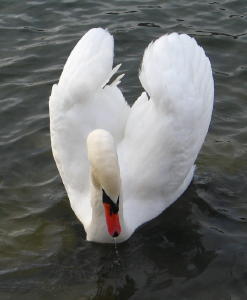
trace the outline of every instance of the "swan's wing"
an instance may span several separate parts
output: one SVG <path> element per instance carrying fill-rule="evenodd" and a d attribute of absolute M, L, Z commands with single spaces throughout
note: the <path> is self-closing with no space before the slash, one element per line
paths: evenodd
<path fill-rule="evenodd" d="M 52 147 L 53 153 L 56 163 L 70 199 L 72 207 L 78 216 L 78 211 L 82 209 L 85 213 L 81 212 L 79 213 L 89 215 L 86 206 L 90 207 L 90 203 L 83 203 L 82 196 L 88 193 L 89 183 L 89 168 L 86 150 L 86 139 L 89 132 L 97 128 L 105 129 L 111 132 L 117 142 L 121 140 L 127 117 L 129 113 L 129 108 L 117 86 L 119 79 L 115 80 L 111 85 L 107 85 L 108 80 L 118 70 L 116 68 L 112 70 L 113 60 L 113 50 L 114 44 L 112 36 L 106 31 L 100 28 L 96 28 L 89 31 L 85 34 L 73 49 L 65 65 L 58 84 L 53 85 L 49 103 L 50 115 L 50 126 Z M 86 217 L 83 215 L 79 217 L 83 223 Z"/>
<path fill-rule="evenodd" d="M 126 222 L 133 228 L 154 217 L 179 197 L 187 187 L 193 177 L 194 163 L 208 130 L 212 112 L 214 91 L 211 65 L 202 48 L 198 46 L 195 40 L 184 34 L 181 35 L 175 33 L 163 36 L 149 45 L 145 52 L 140 73 L 140 80 L 150 99 L 143 93 L 133 106 L 126 126 L 125 137 L 119 148 L 119 153 L 122 173 L 124 206 Z"/>

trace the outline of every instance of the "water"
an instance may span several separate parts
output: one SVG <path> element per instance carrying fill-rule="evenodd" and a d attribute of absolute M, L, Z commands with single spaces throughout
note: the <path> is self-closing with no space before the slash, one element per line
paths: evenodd
<path fill-rule="evenodd" d="M 2 0 L 0 4 L 0 87 L 1 91 L 0 126 L 0 299 L 43 299 L 143 299 L 196 300 L 247 299 L 247 225 L 246 180 L 247 172 L 246 85 L 247 7 L 246 0 L 204 1 L 126 1 L 32 0 L 28 1 Z M 211 60 L 215 79 L 216 94 L 214 112 L 210 130 L 203 148 L 198 158 L 195 178 L 185 194 L 159 217 L 138 229 L 131 239 L 125 243 L 117 246 L 118 255 L 113 245 L 102 245 L 85 242 L 85 233 L 70 208 L 66 195 L 51 154 L 49 134 L 48 99 L 52 84 L 57 81 L 67 55 L 79 37 L 90 28 L 98 26 L 106 27 L 115 35 L 115 64 L 122 62 L 122 72 L 126 72 L 121 87 L 128 102 L 132 104 L 141 91 L 137 75 L 144 48 L 153 39 L 164 33 L 175 31 L 192 34 L 205 49 Z"/>

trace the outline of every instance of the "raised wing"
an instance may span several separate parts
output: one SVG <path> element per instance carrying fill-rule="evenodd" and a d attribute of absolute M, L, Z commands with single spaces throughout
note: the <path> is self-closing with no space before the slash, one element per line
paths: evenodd
<path fill-rule="evenodd" d="M 88 193 L 89 183 L 89 168 L 86 150 L 86 139 L 90 131 L 99 128 L 108 130 L 114 137 L 118 143 L 122 138 L 124 129 L 129 112 L 129 107 L 125 101 L 121 92 L 117 86 L 119 79 L 110 85 L 106 85 L 110 77 L 118 70 L 116 68 L 112 70 L 113 60 L 113 50 L 114 44 L 112 36 L 106 31 L 100 28 L 96 28 L 89 31 L 85 34 L 73 49 L 65 65 L 58 84 L 53 87 L 49 102 L 50 114 L 50 126 L 52 147 L 53 153 L 56 163 L 70 199 L 72 208 L 75 210 L 77 205 L 81 205 L 83 194 Z M 90 203 L 84 204 L 83 211 L 87 213 L 86 205 L 90 206 Z M 83 215 L 80 219 L 84 219 Z"/>
<path fill-rule="evenodd" d="M 198 46 L 195 40 L 184 34 L 181 35 L 175 33 L 163 36 L 149 45 L 144 54 L 140 76 L 140 80 L 149 97 L 144 92 L 133 106 L 126 126 L 125 137 L 119 148 L 120 164 L 122 175 L 126 223 L 134 227 L 156 216 L 182 194 L 187 187 L 193 177 L 194 163 L 207 133 L 212 113 L 214 91 L 211 65 L 202 48 Z"/>

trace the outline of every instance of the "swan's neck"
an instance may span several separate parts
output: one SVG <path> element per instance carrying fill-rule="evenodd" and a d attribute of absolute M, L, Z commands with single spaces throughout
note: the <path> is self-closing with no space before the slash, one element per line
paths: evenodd
<path fill-rule="evenodd" d="M 87 140 L 88 156 L 90 164 L 90 193 L 92 212 L 92 216 L 90 225 L 87 231 L 87 239 L 91 241 L 104 242 L 112 242 L 114 236 L 118 235 L 117 240 L 120 241 L 125 237 L 125 227 L 123 215 L 123 205 L 121 197 L 121 184 L 120 173 L 116 149 L 115 148 L 113 139 L 109 132 L 99 129 L 90 133 Z"/>

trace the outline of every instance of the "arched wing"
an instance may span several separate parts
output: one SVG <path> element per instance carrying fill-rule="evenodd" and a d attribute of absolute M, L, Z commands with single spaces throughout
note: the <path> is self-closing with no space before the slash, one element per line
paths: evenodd
<path fill-rule="evenodd" d="M 174 201 L 183 193 L 192 179 L 194 168 L 194 163 L 208 130 L 212 112 L 214 91 L 211 65 L 202 48 L 198 46 L 195 40 L 184 34 L 180 35 L 175 33 L 163 36 L 149 45 L 144 54 L 140 76 L 140 80 L 149 97 L 144 92 L 133 106 L 126 126 L 125 137 L 119 147 L 119 152 L 123 185 L 123 195 L 127 222 L 133 228 L 148 220 L 153 218 Z"/>
<path fill-rule="evenodd" d="M 118 67 L 112 70 L 113 60 L 113 38 L 108 32 L 100 28 L 96 28 L 89 31 L 85 34 L 73 49 L 65 65 L 62 73 L 59 82 L 53 86 L 49 102 L 50 116 L 50 125 L 52 148 L 55 160 L 64 184 L 69 195 L 72 207 L 76 211 L 76 205 L 82 200 L 81 195 L 88 192 L 89 184 L 89 168 L 86 149 L 86 139 L 89 132 L 97 128 L 107 129 L 112 134 L 118 143 L 122 138 L 124 129 L 129 112 L 129 107 L 125 101 L 121 92 L 117 86 L 119 79 L 107 86 L 108 79 L 116 72 Z M 85 213 L 87 210 L 84 205 Z"/>

